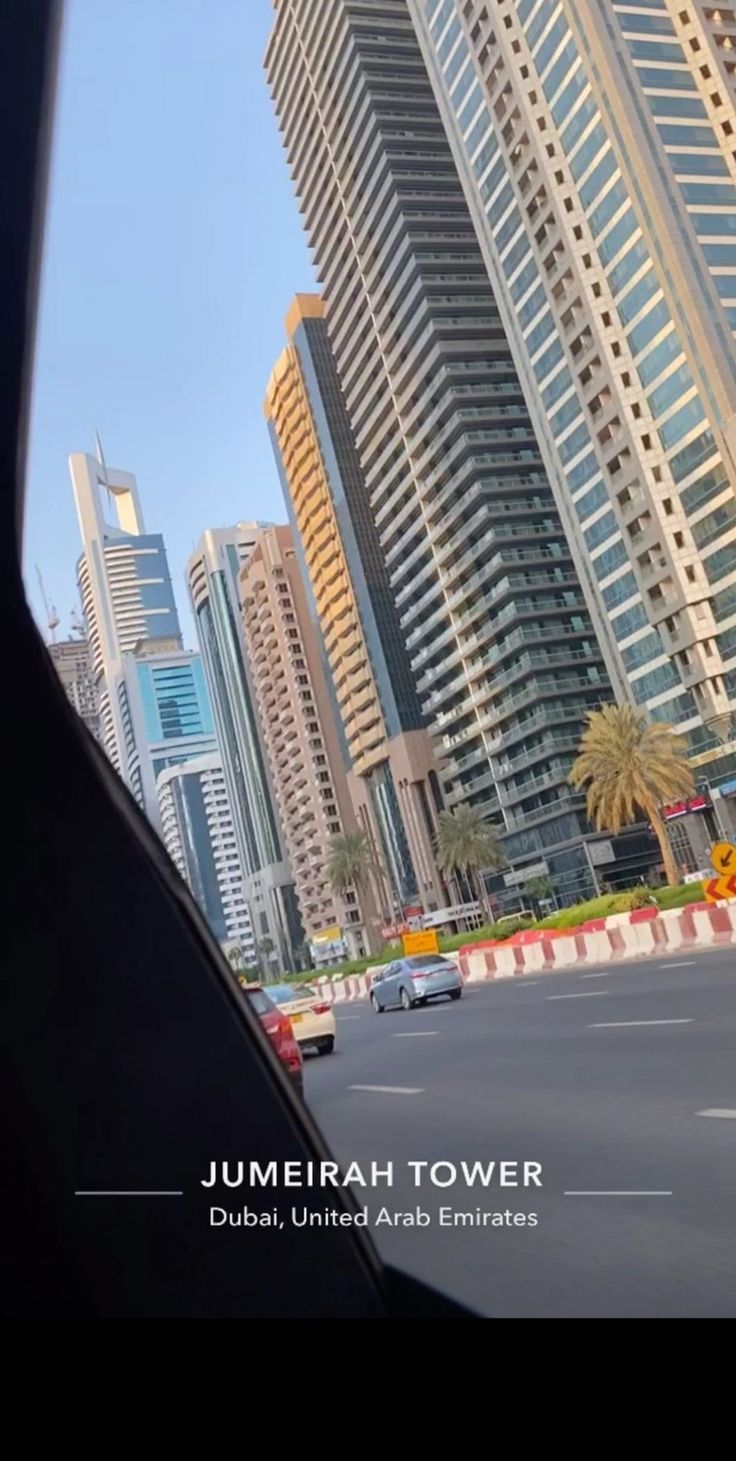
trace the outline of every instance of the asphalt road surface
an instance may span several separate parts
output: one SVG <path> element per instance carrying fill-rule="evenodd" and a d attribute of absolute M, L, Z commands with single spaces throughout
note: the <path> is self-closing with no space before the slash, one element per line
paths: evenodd
<path fill-rule="evenodd" d="M 308 1103 L 340 1163 L 394 1162 L 395 1186 L 355 1195 L 368 1204 L 372 1235 L 384 1257 L 490 1316 L 736 1316 L 736 949 L 726 949 L 468 986 L 461 1001 L 375 1016 L 365 1001 L 337 1006 L 338 1034 L 335 1055 L 308 1060 L 305 1074 Z M 454 1187 L 414 1187 L 409 1162 L 495 1160 L 541 1162 L 543 1188 Z M 538 1225 L 466 1226 L 439 1226 L 440 1207 L 456 1212 L 536 1213 Z M 431 1214 L 428 1226 L 373 1226 L 380 1208 Z"/>

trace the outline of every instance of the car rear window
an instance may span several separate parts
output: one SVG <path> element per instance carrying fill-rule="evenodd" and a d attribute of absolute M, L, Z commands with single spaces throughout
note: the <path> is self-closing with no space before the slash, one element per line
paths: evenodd
<path fill-rule="evenodd" d="M 412 956 L 407 958 L 404 962 L 411 968 L 421 969 L 440 968 L 447 967 L 448 961 L 440 956 L 433 956 Z"/>
<path fill-rule="evenodd" d="M 294 1001 L 316 997 L 314 990 L 307 986 L 277 985 L 269 985 L 268 994 L 277 1003 L 282 1004 Z"/>
<path fill-rule="evenodd" d="M 247 996 L 255 1012 L 258 1016 L 262 1016 L 268 1013 L 274 1008 L 271 1000 L 262 990 L 253 988 L 253 989 L 244 988 L 244 992 Z"/>

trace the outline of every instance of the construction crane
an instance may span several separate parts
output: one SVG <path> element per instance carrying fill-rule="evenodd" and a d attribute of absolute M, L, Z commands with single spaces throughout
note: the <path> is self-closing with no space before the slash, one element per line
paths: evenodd
<path fill-rule="evenodd" d="M 40 590 L 46 614 L 46 620 L 51 644 L 55 643 L 55 633 L 59 623 L 59 618 L 54 607 L 49 605 L 45 591 L 40 568 L 36 564 L 36 571 Z"/>

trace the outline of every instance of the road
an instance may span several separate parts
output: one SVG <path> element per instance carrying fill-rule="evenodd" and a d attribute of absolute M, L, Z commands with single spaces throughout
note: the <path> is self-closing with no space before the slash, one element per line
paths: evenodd
<path fill-rule="evenodd" d="M 375 1016 L 364 1001 L 337 1007 L 338 1039 L 335 1055 L 308 1060 L 305 1076 L 308 1103 L 340 1162 L 394 1162 L 395 1186 L 356 1196 L 368 1204 L 372 1222 L 381 1205 L 393 1210 L 430 1212 L 429 1226 L 370 1228 L 384 1257 L 487 1315 L 609 1317 L 736 1316 L 736 949 L 726 949 L 468 986 L 461 1002 Z M 409 1161 L 495 1160 L 540 1161 L 543 1187 L 524 1190 L 413 1187 Z M 439 1208 L 537 1213 L 538 1226 L 439 1227 Z"/>

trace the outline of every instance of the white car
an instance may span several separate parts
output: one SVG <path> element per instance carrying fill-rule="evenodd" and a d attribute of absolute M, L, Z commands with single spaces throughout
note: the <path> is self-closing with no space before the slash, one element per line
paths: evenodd
<path fill-rule="evenodd" d="M 263 987 L 272 1001 L 290 1019 L 295 1039 L 301 1048 L 313 1047 L 321 1054 L 329 1054 L 335 1049 L 336 1023 L 331 1003 L 309 985 L 269 984 Z"/>

